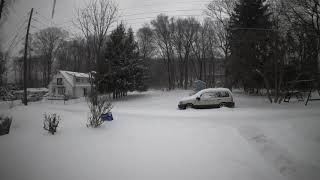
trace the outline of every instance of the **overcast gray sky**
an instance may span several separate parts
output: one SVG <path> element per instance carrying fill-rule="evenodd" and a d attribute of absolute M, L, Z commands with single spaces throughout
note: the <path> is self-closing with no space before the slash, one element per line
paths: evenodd
<path fill-rule="evenodd" d="M 35 12 L 34 16 L 37 21 L 33 20 L 32 24 L 31 33 L 35 32 L 40 29 L 54 25 L 57 25 L 69 31 L 74 34 L 79 32 L 73 25 L 72 20 L 75 16 L 75 8 L 83 7 L 83 5 L 90 0 L 57 0 L 54 19 L 51 19 L 51 15 L 53 3 L 53 0 L 18 0 L 13 9 L 8 20 L 3 27 L 2 40 L 4 48 L 9 47 L 12 43 L 17 33 L 18 35 L 15 41 L 22 40 L 25 35 L 26 22 L 28 13 L 32 7 L 35 8 Z M 114 0 L 118 3 L 121 17 L 119 18 L 119 22 L 122 20 L 128 27 L 132 27 L 135 31 L 145 23 L 149 22 L 160 13 L 164 13 L 170 16 L 186 16 L 193 15 L 199 19 L 203 19 L 203 10 L 210 0 L 133 0 Z"/>

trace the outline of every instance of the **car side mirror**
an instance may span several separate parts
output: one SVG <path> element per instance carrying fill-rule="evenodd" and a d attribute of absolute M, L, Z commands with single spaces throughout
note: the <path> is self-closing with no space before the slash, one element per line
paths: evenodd
<path fill-rule="evenodd" d="M 197 97 L 196 100 L 199 101 L 200 101 L 200 97 Z"/>

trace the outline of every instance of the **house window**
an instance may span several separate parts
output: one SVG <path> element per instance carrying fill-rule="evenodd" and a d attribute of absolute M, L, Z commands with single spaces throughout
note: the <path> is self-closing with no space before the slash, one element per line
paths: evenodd
<path fill-rule="evenodd" d="M 63 87 L 59 87 L 58 90 L 58 94 L 60 95 L 64 95 L 65 93 L 65 88 Z"/>
<path fill-rule="evenodd" d="M 80 83 L 78 82 L 80 82 L 80 78 L 76 78 L 76 82 Z"/>
<path fill-rule="evenodd" d="M 57 78 L 57 85 L 62 85 L 63 83 L 62 82 L 62 78 Z"/>
<path fill-rule="evenodd" d="M 55 93 L 56 89 L 54 87 L 53 90 L 53 96 Z"/>
<path fill-rule="evenodd" d="M 87 89 L 85 88 L 83 88 L 83 96 L 87 96 Z"/>

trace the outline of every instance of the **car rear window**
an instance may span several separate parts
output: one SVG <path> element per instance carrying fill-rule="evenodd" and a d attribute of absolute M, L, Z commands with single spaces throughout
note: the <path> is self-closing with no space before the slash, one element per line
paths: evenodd
<path fill-rule="evenodd" d="M 229 93 L 225 91 L 220 91 L 222 92 L 217 92 L 218 97 L 230 97 L 230 94 Z"/>

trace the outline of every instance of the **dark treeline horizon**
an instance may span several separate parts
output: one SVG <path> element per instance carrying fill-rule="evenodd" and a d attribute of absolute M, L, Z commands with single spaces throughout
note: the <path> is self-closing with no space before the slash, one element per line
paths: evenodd
<path fill-rule="evenodd" d="M 101 92 L 110 91 L 112 85 L 126 90 L 144 90 L 147 86 L 171 89 L 180 88 L 187 89 L 191 87 L 194 80 L 201 80 L 207 83 L 207 87 L 241 87 L 248 91 L 257 92 L 261 89 L 267 90 L 270 101 L 278 101 L 280 95 L 287 87 L 287 83 L 299 79 L 312 79 L 319 71 L 319 39 L 320 31 L 319 27 L 320 7 L 316 0 L 309 0 L 302 2 L 295 0 L 216 0 L 209 3 L 204 11 L 206 17 L 201 21 L 193 17 L 170 17 L 164 14 L 160 14 L 155 18 L 130 35 L 131 27 L 125 27 L 122 23 L 113 29 L 109 28 L 117 19 L 118 7 L 114 4 L 108 4 L 109 0 L 100 0 L 102 4 L 89 3 L 87 7 L 78 10 L 76 21 L 81 28 L 82 36 L 70 37 L 68 32 L 58 27 L 50 27 L 39 31 L 31 35 L 28 54 L 28 87 L 46 87 L 57 70 L 66 70 L 80 72 L 97 71 L 104 85 L 100 87 Z M 104 5 L 111 10 L 104 14 L 98 14 L 99 17 L 106 18 L 105 22 L 94 22 L 86 18 L 93 14 L 89 13 L 87 17 L 80 15 L 86 9 L 95 5 L 99 8 Z M 21 57 L 16 57 L 11 64 L 14 75 L 14 81 L 17 85 L 22 83 L 22 61 Z M 113 34 L 121 25 L 125 29 L 123 34 Z M 138 82 L 142 84 L 134 88 L 127 85 Z M 122 70 L 121 66 L 131 67 L 130 71 Z M 95 25 L 100 28 L 108 31 L 95 31 Z M 2 77 L 6 68 L 2 67 L 1 73 Z M 109 52 L 118 51 L 120 52 L 116 55 Z M 2 62 L 5 53 L 1 52 Z M 132 37 L 130 42 L 125 40 Z M 116 37 L 123 35 L 123 39 Z"/>

